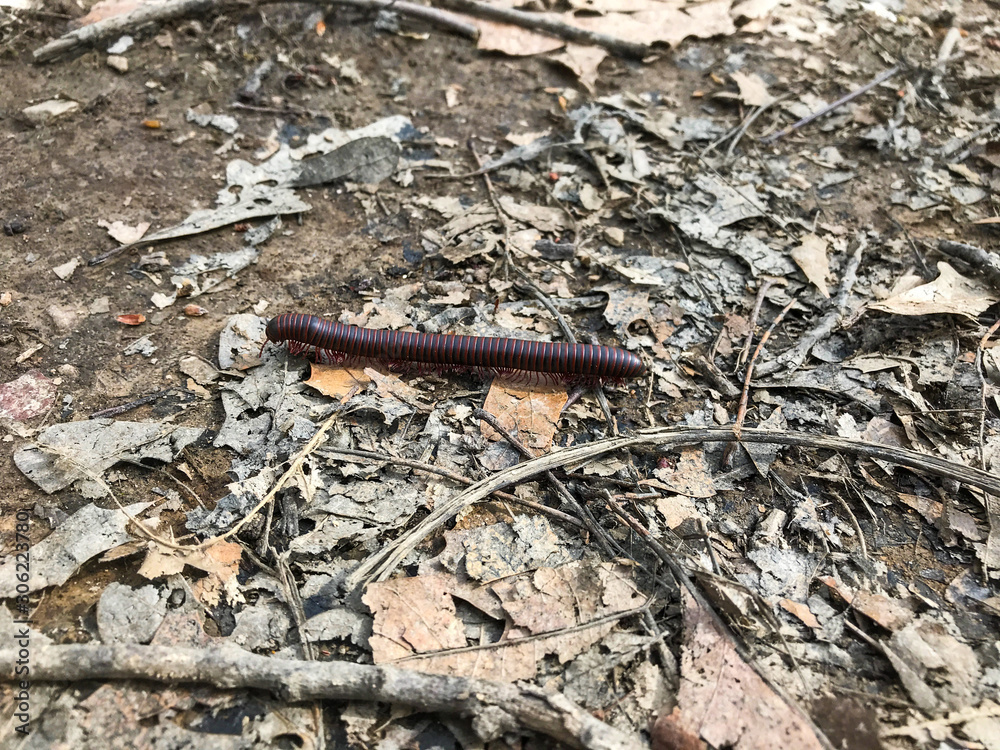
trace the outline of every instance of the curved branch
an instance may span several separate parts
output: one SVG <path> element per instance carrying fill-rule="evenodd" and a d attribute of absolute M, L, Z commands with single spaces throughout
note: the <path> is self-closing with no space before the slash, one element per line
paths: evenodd
<path fill-rule="evenodd" d="M 642 430 L 631 436 L 608 438 L 547 454 L 514 466 L 478 482 L 465 491 L 443 502 L 439 502 L 427 517 L 404 535 L 366 559 L 347 578 L 348 587 L 356 587 L 374 578 L 383 580 L 430 534 L 467 506 L 479 501 L 493 492 L 557 467 L 589 460 L 619 449 L 644 447 L 660 449 L 705 443 L 736 441 L 732 426 L 715 428 L 654 428 Z M 825 449 L 887 461 L 923 473 L 949 478 L 995 495 L 1000 494 L 1000 478 L 987 472 L 932 455 L 886 445 L 839 437 L 786 431 L 759 429 L 742 429 L 738 442 L 765 443 Z"/>

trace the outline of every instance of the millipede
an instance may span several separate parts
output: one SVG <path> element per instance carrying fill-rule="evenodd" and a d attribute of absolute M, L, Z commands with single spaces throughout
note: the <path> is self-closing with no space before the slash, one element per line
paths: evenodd
<path fill-rule="evenodd" d="M 311 315 L 285 313 L 270 319 L 266 327 L 266 341 L 280 345 L 286 341 L 291 354 L 314 351 L 318 360 L 326 358 L 335 362 L 342 362 L 349 358 L 378 360 L 396 371 L 415 364 L 440 370 L 467 369 L 503 374 L 526 373 L 544 373 L 570 380 L 614 381 L 641 376 L 646 368 L 637 355 L 620 348 L 598 345 L 548 342 L 502 337 L 485 337 L 373 329 L 340 323 Z"/>

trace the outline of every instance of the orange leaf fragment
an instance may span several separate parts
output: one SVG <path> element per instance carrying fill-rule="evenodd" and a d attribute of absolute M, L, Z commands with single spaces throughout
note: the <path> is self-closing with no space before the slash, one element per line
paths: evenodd
<path fill-rule="evenodd" d="M 117 321 L 123 324 L 131 326 L 138 326 L 146 321 L 146 316 L 138 312 L 133 314 L 123 314 L 116 317 Z"/>

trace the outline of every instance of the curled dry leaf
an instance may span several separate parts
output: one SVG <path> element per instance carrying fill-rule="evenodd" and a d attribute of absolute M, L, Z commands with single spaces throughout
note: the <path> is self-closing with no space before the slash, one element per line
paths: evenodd
<path fill-rule="evenodd" d="M 146 316 L 140 313 L 133 314 L 123 314 L 115 317 L 117 321 L 123 324 L 131 326 L 138 326 L 146 321 Z"/>
<path fill-rule="evenodd" d="M 207 314 L 208 310 L 196 304 L 189 304 L 184 307 L 183 311 L 186 316 L 193 317 L 199 317 Z"/>

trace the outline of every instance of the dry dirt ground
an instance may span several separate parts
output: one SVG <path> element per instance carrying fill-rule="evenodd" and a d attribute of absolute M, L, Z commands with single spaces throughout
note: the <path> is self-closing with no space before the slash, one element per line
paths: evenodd
<path fill-rule="evenodd" d="M 420 234 L 441 224 L 429 214 L 408 213 L 402 203 L 413 194 L 457 197 L 471 204 L 489 199 L 482 178 L 440 180 L 418 172 L 410 186 L 385 183 L 378 216 L 367 215 L 356 194 L 335 185 L 301 191 L 314 210 L 286 220 L 255 263 L 217 291 L 196 300 L 208 313 L 189 318 L 176 305 L 159 311 L 150 296 L 165 289 L 158 271 L 138 268 L 139 247 L 94 266 L 82 265 L 65 281 L 51 270 L 75 258 L 85 261 L 115 245 L 98 221 L 150 222 L 155 229 L 182 221 L 192 210 L 211 206 L 229 161 L 259 149 L 278 125 L 293 144 L 330 126 L 356 128 L 390 115 L 403 114 L 430 137 L 418 148 L 455 162 L 463 172 L 477 168 L 466 142 L 474 138 L 477 150 L 502 152 L 507 134 L 565 129 L 564 91 L 581 88 L 569 71 L 541 57 L 514 58 L 477 50 L 471 42 L 432 30 L 424 40 L 379 32 L 365 13 L 328 12 L 324 35 L 316 35 L 314 7 L 275 5 L 178 21 L 138 32 L 125 75 L 107 66 L 105 49 L 87 49 L 44 65 L 33 64 L 30 53 L 90 7 L 89 3 L 49 2 L 43 11 L 0 16 L 0 218 L 13 231 L 0 236 L 0 293 L 10 292 L 10 304 L 0 309 L 0 384 L 37 369 L 55 381 L 59 394 L 50 411 L 29 428 L 70 421 L 184 383 L 177 359 L 188 353 L 216 362 L 220 331 L 230 317 L 267 302 L 265 316 L 284 311 L 334 315 L 363 306 L 375 292 L 414 282 L 463 280 L 475 289 L 473 301 L 491 302 L 495 294 L 480 283 L 487 266 L 454 267 L 425 257 Z M 642 63 L 609 57 L 602 65 L 593 97 L 646 91 L 674 104 L 677 116 L 713 117 L 732 127 L 746 112 L 736 99 L 710 96 L 729 87 L 728 63 L 764 61 L 774 88 L 795 90 L 804 74 L 829 102 L 846 91 L 843 84 L 771 55 L 758 36 L 740 35 L 687 41 Z M 904 226 L 888 212 L 887 196 L 909 167 L 906 161 L 878 154 L 856 138 L 813 128 L 794 133 L 774 148 L 796 151 L 835 145 L 855 166 L 856 177 L 829 194 L 810 193 L 799 207 L 803 223 L 817 218 L 846 232 L 868 229 L 899 240 L 892 254 L 880 247 L 869 260 L 897 273 L 913 265 L 931 279 L 936 258 L 917 258 L 911 247 L 947 236 L 992 249 L 998 244 L 989 227 L 958 226 L 948 212 Z M 44 591 L 33 616 L 35 627 L 60 644 L 92 641 L 95 605 L 110 582 L 144 587 L 134 557 L 85 563 L 68 583 Z M 29 510 L 32 545 L 91 500 L 72 489 L 46 496 L 13 465 L 12 453 L 25 439 L 11 429 L 0 438 L 0 533 L 5 555 L 13 550 L 14 510 Z M 892 531 L 906 509 L 886 515 L 871 533 L 883 543 L 873 554 L 892 571 L 936 570 L 949 582 L 971 565 L 972 555 L 943 555 L 939 541 Z M 224 418 L 221 401 L 176 390 L 119 418 L 220 429 Z M 877 21 L 847 25 L 818 52 L 830 60 L 851 60 L 869 79 L 893 62 L 870 38 Z M 185 451 L 192 490 L 210 503 L 226 494 L 232 452 L 211 446 L 211 433 Z M 193 254 L 209 255 L 243 247 L 242 233 L 231 227 L 157 246 L 175 267 Z M 637 225 L 618 216 L 608 221 L 625 229 L 626 245 L 635 254 L 678 256 L 677 236 L 664 223 Z M 903 39 L 897 50 L 922 59 L 932 58 L 948 25 L 948 15 L 927 5 L 905 11 L 926 20 L 929 36 Z M 214 153 L 230 136 L 186 122 L 187 110 L 202 104 L 240 119 L 238 149 Z M 766 482 L 743 491 L 723 491 L 718 508 L 747 526 L 770 497 Z M 139 502 L 165 483 L 159 472 L 125 468 L 115 486 L 123 503 Z M 253 109 L 231 110 L 237 92 L 261 61 L 280 57 Z M 77 113 L 35 126 L 21 112 L 32 103 L 63 96 L 82 104 Z M 858 103 L 855 119 L 880 123 L 894 111 L 895 99 L 883 89 Z M 880 342 L 909 334 L 911 319 L 889 320 L 856 333 L 875 352 Z M 664 422 L 681 419 L 701 398 L 662 399 L 655 412 Z M 909 699 L 886 667 L 884 708 L 906 713 Z M 620 393 L 613 405 L 626 423 L 643 427 L 643 412 Z M 122 354 L 130 342 L 151 333 L 158 349 L 150 358 Z M 344 78 L 323 59 L 356 60 L 358 79 Z M 963 11 L 969 18 L 996 15 L 998 6 L 987 3 Z M 677 61 L 693 55 L 718 61 L 701 71 Z M 116 321 L 117 314 L 146 314 L 141 330 Z M 994 94 L 983 79 L 968 96 L 990 102 Z M 570 285 L 575 295 L 589 292 L 585 268 Z M 794 341 L 794 329 L 774 333 L 781 349 Z M 986 71 L 998 63 L 993 47 L 978 62 Z M 982 637 L 997 620 L 985 615 L 974 630 Z M 90 312 L 95 301 L 105 296 L 109 311 Z M 213 636 L 226 630 L 209 618 L 205 629 Z M 752 292 L 744 309 L 719 312 L 750 315 Z M 153 39 L 166 31 L 172 41 L 166 47 Z M 23 361 L 18 356 L 38 344 L 43 345 Z M 795 471 L 794 455 L 781 466 Z"/>

